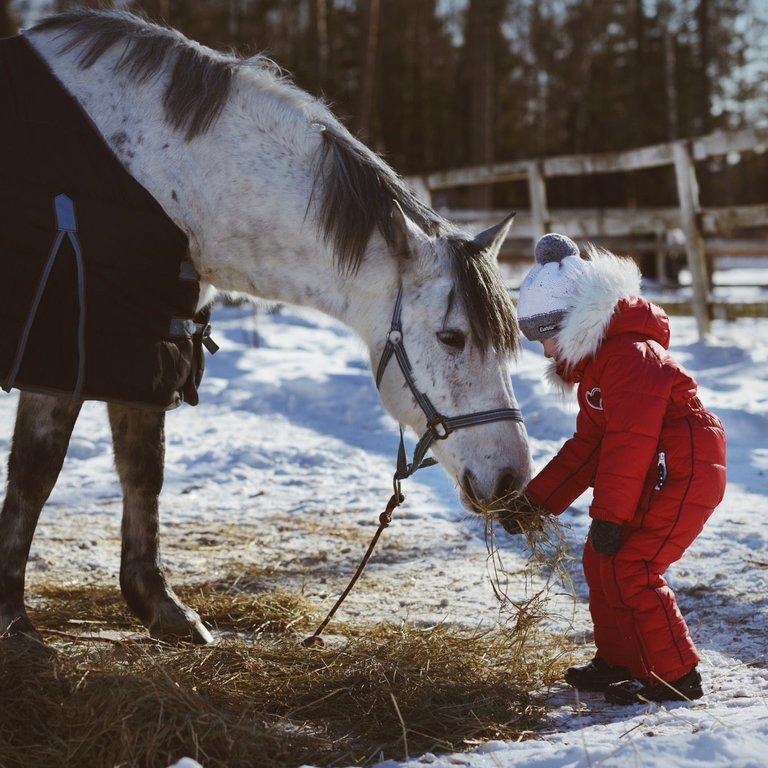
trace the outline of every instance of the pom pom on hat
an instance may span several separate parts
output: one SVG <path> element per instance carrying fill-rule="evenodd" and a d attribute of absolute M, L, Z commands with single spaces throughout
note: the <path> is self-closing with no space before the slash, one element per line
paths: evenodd
<path fill-rule="evenodd" d="M 557 263 L 569 256 L 574 256 L 579 257 L 579 249 L 575 242 L 568 237 L 564 235 L 556 233 L 549 233 L 540 238 L 535 247 L 535 261 L 539 264 Z"/>

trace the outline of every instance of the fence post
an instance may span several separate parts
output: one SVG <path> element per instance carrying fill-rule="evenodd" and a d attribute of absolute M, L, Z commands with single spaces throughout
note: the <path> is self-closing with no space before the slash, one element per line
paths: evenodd
<path fill-rule="evenodd" d="M 527 174 L 529 194 L 531 209 L 531 219 L 534 243 L 549 230 L 549 215 L 545 182 L 540 163 L 536 161 L 530 161 L 527 165 Z"/>
<path fill-rule="evenodd" d="M 687 260 L 692 279 L 693 295 L 692 305 L 700 339 L 708 334 L 710 327 L 709 300 L 709 285 L 704 240 L 700 224 L 701 207 L 699 197 L 699 189 L 692 157 L 687 142 L 679 141 L 672 144 L 676 180 L 682 228 L 685 235 Z"/>

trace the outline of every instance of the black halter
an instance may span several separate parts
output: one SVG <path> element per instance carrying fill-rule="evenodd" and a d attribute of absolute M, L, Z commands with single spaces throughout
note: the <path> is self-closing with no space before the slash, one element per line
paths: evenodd
<path fill-rule="evenodd" d="M 454 431 L 472 426 L 486 424 L 503 420 L 511 420 L 522 423 L 523 419 L 521 411 L 516 408 L 503 408 L 450 417 L 442 415 L 434 406 L 427 395 L 419 390 L 414 380 L 412 368 L 403 344 L 403 333 L 401 320 L 403 291 L 400 285 L 397 296 L 387 340 L 376 373 L 376 383 L 379 387 L 388 363 L 394 355 L 409 388 L 426 417 L 427 423 L 427 430 L 420 438 L 415 448 L 411 462 L 407 461 L 404 439 L 404 428 L 400 425 L 400 440 L 397 459 L 397 469 L 394 476 L 394 481 L 396 494 L 400 495 L 399 482 L 411 476 L 420 468 L 434 465 L 438 462 L 433 458 L 424 458 L 434 441 L 446 439 Z"/>

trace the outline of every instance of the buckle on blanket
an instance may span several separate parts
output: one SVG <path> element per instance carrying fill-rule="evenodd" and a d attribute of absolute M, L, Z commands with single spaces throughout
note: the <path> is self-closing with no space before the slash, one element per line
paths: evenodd
<path fill-rule="evenodd" d="M 220 348 L 211 337 L 211 323 L 206 324 L 201 333 L 202 337 L 201 341 L 211 355 L 215 354 Z"/>
<path fill-rule="evenodd" d="M 54 197 L 54 208 L 57 226 L 59 230 L 72 233 L 77 231 L 77 223 L 73 201 L 66 194 L 60 194 Z"/>
<path fill-rule="evenodd" d="M 196 323 L 193 319 L 183 318 L 172 318 L 169 327 L 169 335 L 172 337 L 192 339 L 199 336 L 201 341 L 210 354 L 215 354 L 220 348 L 211 337 L 211 324 Z"/>

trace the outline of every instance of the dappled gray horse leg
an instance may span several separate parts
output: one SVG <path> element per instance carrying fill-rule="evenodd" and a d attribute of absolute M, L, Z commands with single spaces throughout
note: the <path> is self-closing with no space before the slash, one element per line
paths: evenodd
<path fill-rule="evenodd" d="M 111 404 L 108 408 L 113 437 L 116 464 L 123 492 L 122 544 L 120 578 L 121 591 L 129 606 L 155 638 L 170 642 L 184 640 L 202 644 L 211 641 L 211 635 L 203 625 L 197 613 L 182 603 L 167 583 L 160 560 L 158 499 L 163 483 L 165 413 Z"/>
<path fill-rule="evenodd" d="M 24 608 L 24 591 L 26 564 L 39 515 L 57 480 L 67 451 L 72 431 L 81 407 L 81 402 L 66 398 L 21 392 L 8 465 L 8 478 L 6 495 L 0 516 L 0 635 L 36 634 Z"/>

